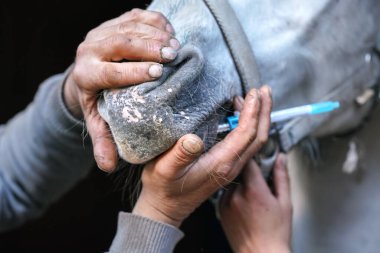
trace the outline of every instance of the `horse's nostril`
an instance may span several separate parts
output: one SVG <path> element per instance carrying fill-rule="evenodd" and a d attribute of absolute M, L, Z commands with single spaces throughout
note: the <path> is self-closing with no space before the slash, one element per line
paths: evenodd
<path fill-rule="evenodd" d="M 106 120 L 110 127 L 112 134 L 117 145 L 120 156 L 127 161 L 133 163 L 142 163 L 151 159 L 165 151 L 173 145 L 178 138 L 187 133 L 193 132 L 199 122 L 191 120 L 191 114 L 195 115 L 195 118 L 202 116 L 203 111 L 198 109 L 196 103 L 200 99 L 195 97 L 188 99 L 189 92 L 188 92 L 199 76 L 204 66 L 204 60 L 201 51 L 196 47 L 187 45 L 180 50 L 175 61 L 164 66 L 164 72 L 161 78 L 156 81 L 142 84 L 132 87 L 121 89 L 117 91 L 105 91 L 103 100 L 99 100 L 98 107 L 102 117 Z M 188 107 L 193 111 L 187 112 L 185 107 Z"/>
<path fill-rule="evenodd" d="M 194 83 L 194 80 L 198 77 L 202 70 L 204 65 L 204 61 L 202 53 L 197 47 L 190 45 L 185 45 L 179 52 L 177 57 L 174 62 L 169 63 L 164 66 L 164 72 L 162 76 L 158 81 L 149 83 L 145 89 L 144 84 L 138 86 L 142 93 L 144 93 L 144 96 L 154 96 L 154 98 L 163 103 L 167 103 L 176 99 L 177 95 L 181 92 L 181 90 L 189 86 Z"/>

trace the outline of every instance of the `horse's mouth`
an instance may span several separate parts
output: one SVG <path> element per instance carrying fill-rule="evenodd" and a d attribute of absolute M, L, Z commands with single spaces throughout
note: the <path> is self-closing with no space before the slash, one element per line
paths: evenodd
<path fill-rule="evenodd" d="M 105 91 L 98 103 L 99 112 L 108 124 L 118 148 L 119 154 L 122 158 L 128 162 L 136 164 L 145 163 L 169 148 L 184 134 L 191 133 L 200 128 L 200 125 L 203 124 L 210 112 L 208 107 L 199 104 L 200 98 L 187 99 L 191 85 L 195 82 L 203 68 L 204 64 L 204 60 L 201 51 L 197 48 L 193 46 L 187 46 L 181 49 L 177 57 L 176 61 L 165 66 L 164 74 L 160 80 L 118 90 L 113 90 Z"/>
<path fill-rule="evenodd" d="M 205 66 L 203 56 L 200 50 L 193 46 L 187 46 L 181 49 L 175 62 L 165 66 L 164 75 L 160 80 L 118 90 L 105 91 L 98 103 L 99 112 L 108 124 L 117 146 L 120 157 L 130 163 L 139 164 L 147 162 L 168 149 L 182 136 L 189 133 L 194 133 L 204 140 L 206 148 L 211 146 L 216 140 L 217 127 L 222 114 L 220 110 L 227 101 L 229 95 L 218 95 L 225 93 L 215 79 L 205 81 L 205 72 L 209 73 L 213 71 Z"/>

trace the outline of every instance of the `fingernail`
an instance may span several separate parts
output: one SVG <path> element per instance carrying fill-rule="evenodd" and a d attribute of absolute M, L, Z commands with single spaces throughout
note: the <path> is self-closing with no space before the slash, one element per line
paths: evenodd
<path fill-rule="evenodd" d="M 162 58 L 169 60 L 173 60 L 175 59 L 177 55 L 177 51 L 170 47 L 163 47 L 161 50 L 161 54 Z"/>
<path fill-rule="evenodd" d="M 107 159 L 103 156 L 99 155 L 95 155 L 97 166 L 98 168 L 104 172 L 109 173 L 113 171 L 115 169 L 111 167 L 112 161 Z M 100 162 L 103 165 L 102 167 L 100 164 Z M 103 168 L 106 167 L 107 169 Z"/>
<path fill-rule="evenodd" d="M 104 170 L 97 162 L 97 166 L 101 171 L 106 172 L 108 171 Z"/>
<path fill-rule="evenodd" d="M 202 148 L 202 147 L 201 143 L 197 140 L 193 138 L 186 138 L 182 143 L 183 148 L 188 152 L 192 154 L 197 154 L 201 152 Z"/>
<path fill-rule="evenodd" d="M 240 96 L 235 96 L 234 99 L 234 109 L 237 111 L 241 111 L 243 109 L 244 105 L 244 99 Z"/>
<path fill-rule="evenodd" d="M 148 72 L 150 76 L 154 78 L 158 78 L 158 77 L 162 76 L 163 70 L 163 66 L 160 64 L 152 64 L 149 68 Z"/>
<path fill-rule="evenodd" d="M 100 166 L 98 164 L 98 168 L 102 171 L 106 173 L 111 173 L 115 170 L 113 169 L 104 169 Z"/>
<path fill-rule="evenodd" d="M 270 96 L 271 98 L 272 96 L 272 88 L 269 86 L 265 86 L 268 88 L 268 92 Z"/>
<path fill-rule="evenodd" d="M 247 96 L 248 98 L 251 97 L 251 99 L 257 99 L 259 96 L 259 91 L 255 89 L 251 89 L 253 90 L 250 90 Z"/>
<path fill-rule="evenodd" d="M 175 49 L 173 50 L 178 50 L 180 48 L 180 44 L 178 40 L 176 39 L 170 39 L 169 43 L 171 48 Z"/>
<path fill-rule="evenodd" d="M 287 156 L 285 155 L 281 155 L 281 162 L 284 169 L 287 169 Z"/>
<path fill-rule="evenodd" d="M 244 101 L 243 97 L 239 96 L 237 96 L 237 102 L 241 105 L 243 106 L 244 105 Z"/>
<path fill-rule="evenodd" d="M 98 161 L 96 161 L 97 165 L 98 168 L 104 172 L 107 172 L 100 164 Z M 100 156 L 96 156 L 96 160 L 100 160 L 103 164 L 104 158 L 105 157 Z"/>
<path fill-rule="evenodd" d="M 261 97 L 262 95 L 260 90 L 257 90 L 256 93 L 256 98 L 260 100 L 261 100 Z"/>
<path fill-rule="evenodd" d="M 166 27 L 166 31 L 172 34 L 176 33 L 175 32 L 173 26 L 171 24 L 167 24 Z"/>

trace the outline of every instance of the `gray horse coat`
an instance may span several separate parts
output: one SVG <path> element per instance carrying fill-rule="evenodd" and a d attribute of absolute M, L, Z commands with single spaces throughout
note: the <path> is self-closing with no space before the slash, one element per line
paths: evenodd
<path fill-rule="evenodd" d="M 256 58 L 263 81 L 272 87 L 274 98 L 274 110 L 278 109 L 326 100 L 339 100 L 343 106 L 340 111 L 328 115 L 294 120 L 285 126 L 284 131 L 290 147 L 307 135 L 323 136 L 348 130 L 358 125 L 370 107 L 370 103 L 359 106 L 355 106 L 355 98 L 367 88 L 372 87 L 378 79 L 380 70 L 378 56 L 374 52 L 380 48 L 380 2 L 376 0 L 288 0 L 284 1 L 264 0 L 230 0 L 232 5 L 248 37 Z M 203 2 L 199 0 L 155 0 L 148 9 L 161 11 L 169 18 L 177 32 L 176 36 L 183 46 L 175 62 L 165 66 L 165 74 L 160 80 L 124 89 L 105 91 L 103 98 L 99 102 L 99 111 L 109 125 L 122 158 L 132 163 L 144 163 L 168 149 L 181 136 L 187 133 L 194 132 L 204 139 L 208 146 L 212 145 L 216 135 L 216 126 L 226 113 L 226 107 L 234 96 L 242 93 L 238 74 L 215 20 Z"/>

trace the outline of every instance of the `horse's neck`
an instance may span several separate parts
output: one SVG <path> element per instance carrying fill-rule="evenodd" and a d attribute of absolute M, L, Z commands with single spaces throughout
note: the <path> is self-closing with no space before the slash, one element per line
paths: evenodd
<path fill-rule="evenodd" d="M 230 0 L 231 3 L 250 41 L 253 48 L 261 54 L 272 54 L 273 50 L 278 51 L 295 42 L 304 32 L 311 23 L 318 19 L 321 13 L 328 5 L 331 0 L 289 0 L 285 1 L 265 0 L 257 0 L 253 1 L 247 0 Z"/>
<path fill-rule="evenodd" d="M 187 42 L 194 39 L 194 34 L 207 34 L 207 38 L 212 38 L 213 34 L 217 34 L 217 29 L 212 29 L 216 27 L 215 26 L 213 18 L 209 13 L 203 1 L 199 0 L 189 0 L 185 1 L 177 0 L 154 0 L 148 9 L 150 9 L 161 12 L 169 18 L 174 27 L 176 31 L 176 36 L 179 40 L 183 42 Z"/>
<path fill-rule="evenodd" d="M 325 9 L 327 4 L 330 0 L 291 0 L 283 1 L 284 3 L 272 0 L 230 0 L 231 5 L 234 9 L 248 37 L 254 52 L 257 58 L 264 82 L 280 87 L 289 86 L 278 83 L 278 76 L 283 70 L 279 69 L 289 62 L 288 55 L 300 55 L 299 48 L 294 46 L 298 44 L 298 41 L 312 21 L 316 20 L 321 10 Z M 177 37 L 181 42 L 194 44 L 199 47 L 201 47 L 206 59 L 217 69 L 224 69 L 224 78 L 228 78 L 233 82 L 238 82 L 238 78 L 233 64 L 222 37 L 212 15 L 210 14 L 202 0 L 190 0 L 186 1 L 174 0 L 155 0 L 149 8 L 155 10 L 162 12 L 169 17 L 177 32 Z M 289 73 L 285 83 L 298 84 L 302 78 L 302 68 L 296 67 L 298 74 Z M 281 80 L 283 84 L 285 80 Z"/>
<path fill-rule="evenodd" d="M 213 69 L 214 76 L 211 78 L 223 80 L 223 86 L 226 90 L 226 92 L 235 94 L 241 92 L 241 86 L 235 84 L 239 84 L 239 78 L 234 64 L 221 33 L 214 18 L 202 0 L 155 0 L 148 8 L 164 13 L 171 21 L 176 31 L 176 36 L 182 44 L 191 44 L 197 46 L 202 51 L 204 58 L 207 62 L 206 66 L 208 70 Z M 203 74 L 210 74 L 207 71 Z"/>
<path fill-rule="evenodd" d="M 298 104 L 313 101 L 317 101 L 325 96 L 328 91 L 344 83 L 348 76 L 355 75 L 355 70 L 362 64 L 366 54 L 371 51 L 374 46 L 379 29 L 376 25 L 379 21 L 380 4 L 374 0 L 347 0 L 343 1 L 327 0 L 288 0 L 284 1 L 266 0 L 245 1 L 239 0 L 230 0 L 248 36 L 258 62 L 263 81 L 276 87 L 274 94 L 279 106 L 289 106 L 293 103 Z"/>

